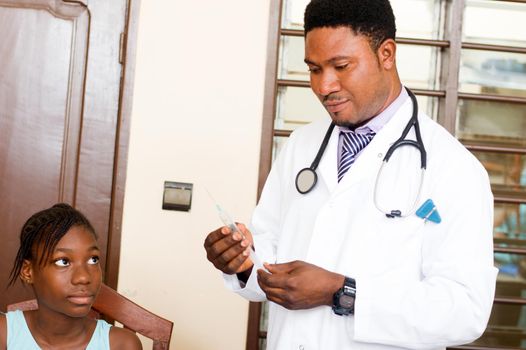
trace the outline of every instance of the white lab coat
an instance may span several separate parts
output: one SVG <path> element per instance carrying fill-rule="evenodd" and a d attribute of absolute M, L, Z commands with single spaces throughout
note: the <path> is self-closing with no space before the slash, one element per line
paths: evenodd
<path fill-rule="evenodd" d="M 337 183 L 337 157 L 338 127 L 334 131 L 317 171 L 318 183 L 310 193 L 303 195 L 296 192 L 294 180 L 299 170 L 311 165 L 331 120 L 318 121 L 295 131 L 273 166 L 251 223 L 257 254 L 266 262 L 305 261 L 331 271 L 355 278 L 357 287 L 354 316 L 337 316 L 328 305 L 299 311 L 289 310 L 270 302 L 267 350 L 419 349 L 443 349 L 447 346 L 471 342 L 480 336 L 486 327 L 493 301 L 497 270 L 493 265 L 492 236 L 493 214 L 493 199 L 487 174 L 477 159 L 443 128 L 421 113 L 419 119 L 422 137 L 427 151 L 427 170 L 418 207 L 429 197 L 433 200 L 442 219 L 441 223 L 426 222 L 415 215 L 391 219 L 377 210 L 373 202 L 374 183 L 385 152 L 400 135 L 411 116 L 412 104 L 409 98 L 362 152 L 341 182 Z M 407 210 L 414 200 L 420 179 L 420 157 L 415 148 L 404 146 L 395 152 L 384 171 L 378 187 L 379 202 L 384 208 Z M 257 301 L 266 300 L 254 271 L 243 288 L 235 276 L 224 275 L 226 286 L 250 300 Z M 413 128 L 408 138 L 415 139 Z"/>

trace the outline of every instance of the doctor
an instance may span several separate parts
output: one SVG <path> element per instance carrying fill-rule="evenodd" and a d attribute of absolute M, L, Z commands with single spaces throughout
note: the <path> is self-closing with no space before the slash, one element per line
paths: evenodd
<path fill-rule="evenodd" d="M 443 349 L 448 346 L 472 342 L 484 332 L 491 310 L 497 271 L 493 265 L 492 237 L 493 201 L 487 173 L 475 157 L 444 129 L 422 113 L 418 113 L 410 92 L 402 87 L 397 71 L 394 15 L 388 0 L 311 0 L 305 11 L 305 61 L 309 68 L 312 89 L 331 117 L 295 130 L 274 164 L 249 228 L 239 224 L 244 236 L 223 227 L 210 233 L 204 243 L 208 258 L 222 273 L 229 288 L 250 300 L 270 300 L 267 350 L 312 349 Z M 408 126 L 410 130 L 403 139 L 414 141 L 412 145 L 396 148 L 387 163 L 383 162 L 388 150 L 401 136 Z M 267 261 L 266 270 L 254 268 L 248 253 L 252 243 L 260 260 Z M 296 181 L 303 168 L 311 168 L 307 186 Z M 377 175 L 383 163 L 382 173 L 377 182 Z"/>

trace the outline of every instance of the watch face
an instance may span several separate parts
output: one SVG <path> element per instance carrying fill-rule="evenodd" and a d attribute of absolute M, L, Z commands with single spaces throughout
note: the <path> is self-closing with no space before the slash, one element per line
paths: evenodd
<path fill-rule="evenodd" d="M 347 295 L 343 294 L 345 295 L 341 295 L 339 299 L 340 306 L 344 308 L 349 309 L 353 308 L 354 304 L 354 298 L 351 296 Z"/>

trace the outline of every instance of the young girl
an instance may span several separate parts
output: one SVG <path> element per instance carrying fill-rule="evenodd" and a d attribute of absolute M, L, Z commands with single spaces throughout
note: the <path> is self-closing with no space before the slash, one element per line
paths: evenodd
<path fill-rule="evenodd" d="M 99 291 L 102 281 L 102 272 L 99 263 L 100 252 L 96 240 L 96 235 L 92 226 L 83 214 L 66 204 L 58 204 L 35 214 L 23 225 L 20 238 L 21 244 L 12 269 L 10 285 L 16 282 L 18 278 L 33 288 L 39 306 L 38 310 L 25 312 L 19 311 L 10 312 L 5 315 L 0 313 L 0 350 L 22 349 L 27 350 L 54 349 L 83 349 L 92 350 L 109 349 L 113 350 L 120 349 L 132 350 L 143 348 L 136 335 L 128 330 L 111 326 L 103 320 L 96 320 L 87 316 Z"/>

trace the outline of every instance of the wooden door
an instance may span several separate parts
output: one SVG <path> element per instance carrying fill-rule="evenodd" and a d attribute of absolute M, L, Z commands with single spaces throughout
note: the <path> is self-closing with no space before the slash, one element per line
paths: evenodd
<path fill-rule="evenodd" d="M 33 213 L 58 202 L 68 202 L 86 214 L 98 232 L 103 258 L 108 252 L 115 156 L 118 145 L 119 103 L 123 67 L 121 50 L 126 21 L 127 0 L 0 0 L 0 146 L 0 310 L 5 310 L 6 304 L 30 298 L 33 293 L 19 284 L 6 290 L 8 277 L 19 243 L 19 232 L 25 220 Z"/>

